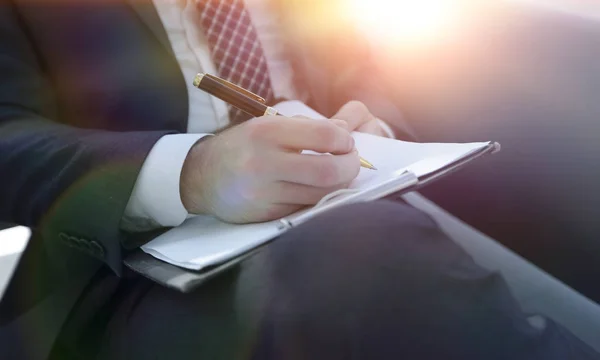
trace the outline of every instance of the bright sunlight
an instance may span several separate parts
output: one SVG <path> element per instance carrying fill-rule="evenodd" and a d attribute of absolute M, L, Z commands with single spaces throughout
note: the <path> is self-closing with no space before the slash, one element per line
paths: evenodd
<path fill-rule="evenodd" d="M 463 1 L 451 0 L 346 0 L 348 14 L 352 19 L 359 26 L 368 34 L 382 40 L 406 43 L 426 41 L 441 36 L 457 17 L 459 4 Z"/>

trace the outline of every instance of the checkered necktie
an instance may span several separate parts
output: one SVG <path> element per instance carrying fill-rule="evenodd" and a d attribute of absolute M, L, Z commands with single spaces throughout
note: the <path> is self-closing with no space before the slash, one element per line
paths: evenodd
<path fill-rule="evenodd" d="M 201 23 L 208 41 L 211 52 L 211 56 L 217 68 L 218 76 L 244 88 L 270 101 L 273 97 L 273 93 L 264 54 L 258 39 L 256 31 L 252 24 L 248 11 L 244 7 L 243 0 L 196 0 L 201 16 Z M 247 120 L 250 116 L 230 106 L 229 113 L 231 122 L 236 123 Z"/>

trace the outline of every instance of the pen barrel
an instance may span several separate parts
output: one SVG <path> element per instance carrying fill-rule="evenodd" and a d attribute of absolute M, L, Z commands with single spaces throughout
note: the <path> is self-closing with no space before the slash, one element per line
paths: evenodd
<path fill-rule="evenodd" d="M 208 76 L 204 76 L 196 86 L 200 89 L 218 98 L 240 110 L 254 117 L 264 116 L 269 107 L 241 93 L 233 91 L 229 88 Z"/>

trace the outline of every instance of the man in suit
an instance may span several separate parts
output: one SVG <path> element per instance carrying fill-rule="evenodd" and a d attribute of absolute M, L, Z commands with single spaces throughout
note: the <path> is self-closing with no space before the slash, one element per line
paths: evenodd
<path fill-rule="evenodd" d="M 284 47 L 286 38 L 276 22 L 278 13 L 265 2 L 212 0 L 179 2 L 3 2 L 0 8 L 0 71 L 3 81 L 0 91 L 0 169 L 2 173 L 0 220 L 31 226 L 36 231 L 3 303 L 3 348 L 11 357 L 46 357 L 36 344 L 52 347 L 50 358 L 259 358 L 442 358 L 598 358 L 591 350 L 550 320 L 541 326 L 530 323 L 512 299 L 501 278 L 478 267 L 423 214 L 397 201 L 382 201 L 337 209 L 289 232 L 239 267 L 189 295 L 172 292 L 123 269 L 122 256 L 167 227 L 179 225 L 189 214 L 209 214 L 235 223 L 272 219 L 319 200 L 322 195 L 351 181 L 359 169 L 349 129 L 391 136 L 393 132 L 361 103 L 349 102 L 337 111 L 332 109 L 357 95 L 337 91 L 346 80 L 325 77 L 322 66 L 312 66 L 307 47 Z M 190 76 L 199 71 L 216 73 L 269 98 L 301 98 L 334 119 L 318 123 L 302 118 L 276 119 L 266 116 L 242 123 L 242 114 L 190 87 Z M 57 305 L 43 313 L 40 322 L 18 323 L 48 301 Z M 333 153 L 331 157 L 316 158 L 299 155 L 301 148 Z M 207 135 L 231 124 L 236 125 L 212 137 Z M 259 167 L 267 158 L 270 168 Z"/>

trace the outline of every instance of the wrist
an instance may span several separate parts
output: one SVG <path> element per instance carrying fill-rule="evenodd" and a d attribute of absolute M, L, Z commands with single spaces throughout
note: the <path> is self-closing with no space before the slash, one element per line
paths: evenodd
<path fill-rule="evenodd" d="M 206 204 L 205 197 L 203 193 L 203 182 L 202 178 L 205 173 L 207 160 L 210 150 L 211 137 L 204 137 L 194 144 L 188 153 L 185 160 L 181 171 L 180 182 L 180 196 L 183 205 L 189 214 L 205 214 L 210 213 Z"/>

